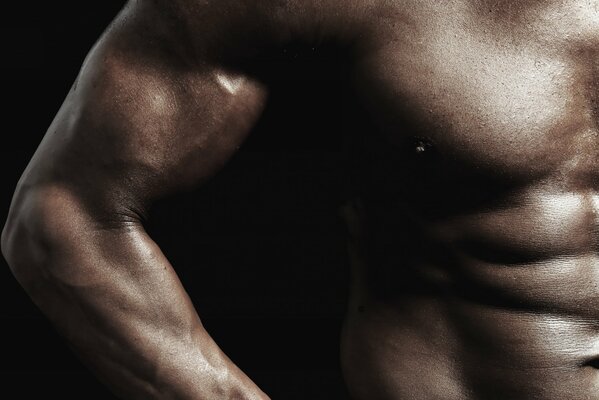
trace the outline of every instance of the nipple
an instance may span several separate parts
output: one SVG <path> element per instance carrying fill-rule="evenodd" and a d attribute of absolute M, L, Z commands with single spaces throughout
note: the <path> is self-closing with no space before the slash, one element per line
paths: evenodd
<path fill-rule="evenodd" d="M 429 139 L 421 137 L 417 137 L 413 139 L 413 141 L 412 148 L 417 155 L 428 153 L 433 149 L 433 145 L 432 143 Z"/>

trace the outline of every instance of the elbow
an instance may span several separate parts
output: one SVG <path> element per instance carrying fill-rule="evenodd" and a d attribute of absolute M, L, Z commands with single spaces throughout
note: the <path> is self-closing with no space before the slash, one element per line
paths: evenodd
<path fill-rule="evenodd" d="M 0 241 L 0 246 L 2 255 L 13 272 L 15 267 L 18 262 L 19 254 L 24 253 L 20 250 L 23 246 L 24 237 L 23 232 L 23 221 L 24 219 L 21 210 L 22 201 L 16 196 L 15 196 L 2 230 Z"/>
<path fill-rule="evenodd" d="M 0 241 L 0 250 L 2 255 L 10 266 L 10 260 L 12 255 L 11 248 L 11 244 L 12 232 L 10 231 L 8 221 L 6 221 L 2 230 Z"/>
<path fill-rule="evenodd" d="M 122 232 L 113 228 L 107 229 L 105 224 L 94 214 L 90 214 L 84 200 L 70 189 L 55 185 L 42 187 L 32 187 L 18 189 L 2 233 L 2 252 L 15 278 L 26 288 L 39 288 L 39 281 L 52 284 L 70 282 L 74 276 L 83 274 L 83 264 L 91 268 L 100 253 L 116 243 L 121 237 L 115 238 L 105 233 Z"/>
<path fill-rule="evenodd" d="M 33 248 L 35 243 L 36 232 L 31 227 L 31 219 L 26 207 L 28 200 L 17 194 L 14 199 L 3 227 L 0 241 L 2 254 L 13 274 L 20 282 L 25 267 L 31 267 L 33 259 L 36 253 Z"/>
<path fill-rule="evenodd" d="M 29 188 L 21 188 L 17 189 L 6 221 L 2 230 L 1 241 L 1 248 L 2 254 L 13 274 L 22 285 L 39 275 L 43 266 L 56 250 L 60 239 L 61 230 L 56 221 L 61 213 L 62 202 L 59 197 L 44 190 Z"/>
<path fill-rule="evenodd" d="M 10 231 L 9 230 L 8 222 L 7 220 L 2 230 L 0 241 L 0 246 L 1 254 L 8 263 L 11 256 L 10 240 L 12 236 Z"/>

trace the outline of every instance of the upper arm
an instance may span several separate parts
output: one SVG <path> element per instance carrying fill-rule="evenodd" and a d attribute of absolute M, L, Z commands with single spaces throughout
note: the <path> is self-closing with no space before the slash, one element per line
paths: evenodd
<path fill-rule="evenodd" d="M 211 176 L 238 148 L 262 110 L 267 92 L 263 84 L 243 68 L 255 52 L 295 40 L 322 41 L 327 39 L 352 41 L 373 1 L 305 1 L 251 0 L 245 1 L 139 0 L 130 2 L 89 54 L 76 81 L 21 180 L 14 198 L 11 215 L 19 214 L 25 195 L 32 189 L 48 187 L 65 190 L 76 197 L 90 214 L 102 219 L 138 219 L 154 199 L 194 185 Z"/>
<path fill-rule="evenodd" d="M 232 154 L 241 143 L 262 109 L 267 91 L 262 84 L 242 72 L 226 68 L 210 57 L 191 59 L 176 35 L 168 31 L 165 20 L 149 7 L 134 10 L 126 9 L 107 31 L 89 55 L 76 81 L 21 180 L 17 197 L 29 188 L 61 187 L 79 197 L 92 214 L 113 213 L 135 217 L 155 198 L 194 185 L 212 175 Z"/>

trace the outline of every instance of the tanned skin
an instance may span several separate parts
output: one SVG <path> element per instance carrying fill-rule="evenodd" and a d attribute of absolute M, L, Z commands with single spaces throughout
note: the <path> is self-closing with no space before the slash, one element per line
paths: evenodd
<path fill-rule="evenodd" d="M 18 280 L 96 374 L 123 399 L 268 399 L 219 349 L 206 332 L 173 269 L 141 224 L 151 204 L 162 197 L 200 184 L 213 175 L 239 147 L 262 111 L 268 93 L 254 62 L 261 53 L 297 41 L 308 44 L 337 43 L 347 50 L 353 79 L 348 80 L 376 126 L 363 134 L 365 143 L 357 196 L 344 208 L 351 236 L 352 288 L 342 343 L 343 366 L 349 392 L 357 400 L 492 400 L 599 400 L 599 35 L 599 0 L 496 1 L 268 0 L 141 0 L 129 3 L 89 55 L 74 86 L 19 183 L 3 235 L 2 250 Z"/>

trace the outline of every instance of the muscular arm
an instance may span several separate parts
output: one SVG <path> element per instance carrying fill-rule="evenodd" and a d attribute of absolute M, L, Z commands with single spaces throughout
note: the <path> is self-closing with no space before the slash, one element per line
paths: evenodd
<path fill-rule="evenodd" d="M 15 275 L 34 301 L 53 322 L 86 364 L 121 397 L 131 399 L 261 399 L 267 398 L 219 349 L 205 330 L 171 265 L 144 230 L 141 221 L 153 200 L 202 182 L 221 166 L 240 144 L 260 112 L 265 98 L 265 89 L 249 77 L 226 69 L 199 48 L 187 53 L 169 27 L 148 2 L 139 2 L 124 11 L 89 55 L 77 80 L 18 185 L 2 239 L 2 249 Z"/>

